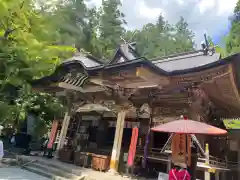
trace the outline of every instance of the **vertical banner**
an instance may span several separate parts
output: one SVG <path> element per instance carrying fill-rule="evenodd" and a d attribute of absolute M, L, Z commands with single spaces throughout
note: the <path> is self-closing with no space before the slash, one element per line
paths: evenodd
<path fill-rule="evenodd" d="M 52 127 L 50 135 L 49 140 L 47 147 L 49 149 L 51 149 L 55 140 L 56 134 L 58 127 L 58 120 L 54 120 L 52 124 Z"/>
<path fill-rule="evenodd" d="M 142 166 L 144 168 L 146 168 L 147 161 L 148 151 L 148 147 L 150 139 L 150 130 L 149 128 L 147 135 L 146 136 L 144 148 L 144 156 Z"/>
<path fill-rule="evenodd" d="M 172 158 L 173 162 L 184 163 L 186 163 L 186 150 L 187 152 L 186 135 L 184 134 L 175 134 L 173 135 L 172 146 Z"/>
<path fill-rule="evenodd" d="M 133 128 L 132 131 L 131 143 L 130 144 L 128 156 L 128 160 L 127 162 L 128 166 L 132 166 L 134 165 L 134 161 L 136 152 L 136 149 L 138 137 L 138 128 Z"/>
<path fill-rule="evenodd" d="M 191 136 L 189 133 L 187 136 L 187 164 L 189 168 L 191 165 Z"/>

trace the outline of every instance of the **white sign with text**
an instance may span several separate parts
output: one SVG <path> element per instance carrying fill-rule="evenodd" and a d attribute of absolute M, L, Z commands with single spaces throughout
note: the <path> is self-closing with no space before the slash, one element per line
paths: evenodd
<path fill-rule="evenodd" d="M 168 180 L 169 176 L 169 175 L 165 173 L 159 172 L 158 179 L 159 180 Z"/>

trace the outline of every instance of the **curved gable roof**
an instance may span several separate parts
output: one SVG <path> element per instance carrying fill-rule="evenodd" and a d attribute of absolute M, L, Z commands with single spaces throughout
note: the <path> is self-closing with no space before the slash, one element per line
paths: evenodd
<path fill-rule="evenodd" d="M 105 70 L 123 69 L 130 66 L 145 66 L 150 68 L 156 73 L 167 76 L 178 75 L 190 73 L 212 68 L 221 65 L 226 64 L 235 59 L 234 56 L 238 56 L 240 54 L 233 55 L 228 57 L 222 60 L 220 54 L 216 53 L 210 54 L 205 55 L 202 50 L 198 50 L 200 51 L 189 52 L 161 58 L 158 58 L 152 61 L 149 60 L 143 57 L 137 57 L 136 53 L 131 55 L 130 59 L 123 62 L 119 62 L 113 61 L 107 64 L 105 64 L 93 57 L 89 55 L 84 55 L 80 53 L 76 54 L 76 55 L 60 64 L 52 75 L 48 77 L 45 77 L 36 81 L 40 82 L 48 80 L 53 81 L 57 81 L 64 74 L 65 74 L 73 68 L 77 68 L 79 73 L 82 71 L 88 76 L 97 75 L 100 71 Z M 127 57 L 123 54 L 120 54 L 120 56 Z M 121 48 L 119 48 L 119 51 L 122 52 Z M 134 52 L 133 48 L 130 50 Z"/>
<path fill-rule="evenodd" d="M 219 53 L 215 53 L 212 55 L 204 55 L 202 51 L 198 51 L 187 54 L 184 54 L 180 56 L 172 56 L 164 58 L 161 58 L 152 62 L 155 65 L 159 68 L 164 70 L 168 72 L 172 72 L 176 71 L 187 70 L 194 68 L 200 67 L 209 64 L 213 63 L 220 60 L 220 56 L 221 57 Z"/>
<path fill-rule="evenodd" d="M 134 43 L 125 44 L 127 43 L 123 44 L 121 44 L 116 51 L 114 55 L 112 60 L 108 62 L 110 63 L 107 64 L 114 64 L 123 62 L 128 61 L 134 60 L 139 58 L 140 57 L 136 51 L 135 50 L 133 46 L 136 44 Z"/>

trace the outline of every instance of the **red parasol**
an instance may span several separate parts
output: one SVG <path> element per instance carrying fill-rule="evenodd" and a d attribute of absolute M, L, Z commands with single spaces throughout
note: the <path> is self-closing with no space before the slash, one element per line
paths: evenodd
<path fill-rule="evenodd" d="M 172 133 L 187 134 L 200 134 L 217 135 L 226 134 L 227 132 L 227 131 L 210 125 L 196 121 L 190 120 L 177 120 L 157 126 L 150 129 L 153 131 L 166 132 Z"/>

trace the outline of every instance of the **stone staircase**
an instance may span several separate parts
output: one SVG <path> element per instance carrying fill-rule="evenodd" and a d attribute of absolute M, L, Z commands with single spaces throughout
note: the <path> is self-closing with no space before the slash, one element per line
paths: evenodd
<path fill-rule="evenodd" d="M 123 176 L 108 172 L 101 172 L 93 170 L 89 168 L 85 168 L 81 167 L 71 164 L 61 162 L 56 159 L 50 159 L 44 158 L 40 156 L 27 156 L 21 155 L 17 157 L 18 162 L 18 166 L 19 166 L 24 169 L 29 171 L 40 175 L 50 179 L 57 180 L 114 180 L 129 180 L 132 178 L 123 177 Z M 147 180 L 144 178 L 140 178 L 140 177 L 136 179 L 143 180 Z"/>
<path fill-rule="evenodd" d="M 20 167 L 26 170 L 40 175 L 53 180 L 94 180 L 85 175 L 81 172 L 73 171 L 71 168 L 65 167 L 61 165 L 53 163 L 50 163 L 46 161 L 30 160 L 26 158 L 21 158 L 20 156 L 19 161 L 21 165 L 20 166 Z"/>

